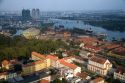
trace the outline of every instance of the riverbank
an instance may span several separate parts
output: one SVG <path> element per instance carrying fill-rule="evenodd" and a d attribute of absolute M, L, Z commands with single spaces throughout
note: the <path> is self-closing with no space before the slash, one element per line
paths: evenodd
<path fill-rule="evenodd" d="M 117 31 L 124 32 L 125 30 L 125 16 L 123 15 L 112 15 L 108 14 L 104 15 L 106 14 L 102 15 L 103 14 L 99 15 L 101 14 L 94 15 L 96 14 L 88 15 L 90 14 L 82 14 L 82 16 L 77 17 L 73 16 L 75 17 L 62 17 L 58 19 L 69 20 L 78 20 L 82 21 L 87 24 L 98 27 L 101 27 L 108 30 L 113 31 Z"/>
<path fill-rule="evenodd" d="M 55 26 L 58 27 L 61 25 L 65 27 L 63 28 L 69 29 L 76 28 L 74 27 L 82 29 L 88 30 L 92 29 L 90 30 L 94 32 L 92 33 L 99 34 L 107 34 L 107 38 L 105 39 L 110 40 L 112 40 L 114 37 L 116 40 L 120 40 L 124 38 L 125 38 L 125 31 L 122 32 L 118 31 L 112 31 L 105 29 L 101 27 L 98 27 L 87 24 L 81 21 L 75 20 L 70 20 L 56 19 L 51 19 L 55 24 L 54 23 L 54 28 Z"/>

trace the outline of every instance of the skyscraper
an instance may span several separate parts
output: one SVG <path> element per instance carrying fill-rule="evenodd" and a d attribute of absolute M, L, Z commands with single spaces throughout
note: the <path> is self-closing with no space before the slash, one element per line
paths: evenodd
<path fill-rule="evenodd" d="M 38 9 L 32 9 L 32 19 L 36 20 L 39 19 L 40 19 L 40 10 Z"/>
<path fill-rule="evenodd" d="M 35 9 L 32 9 L 31 15 L 33 20 L 34 18 L 35 20 L 35 15 L 36 17 L 35 13 Z"/>
<path fill-rule="evenodd" d="M 30 10 L 26 9 L 28 10 L 23 9 L 22 12 L 22 16 L 23 20 L 30 20 L 31 19 Z"/>

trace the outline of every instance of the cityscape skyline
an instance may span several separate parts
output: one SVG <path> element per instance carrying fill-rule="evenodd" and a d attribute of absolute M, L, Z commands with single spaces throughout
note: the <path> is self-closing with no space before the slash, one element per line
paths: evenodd
<path fill-rule="evenodd" d="M 0 0 L 0 83 L 125 83 L 125 0 Z"/>
<path fill-rule="evenodd" d="M 65 0 L 52 0 L 54 1 L 46 0 L 36 0 L 38 1 L 30 0 L 25 1 L 23 0 L 0 0 L 0 11 L 13 11 L 22 10 L 24 7 L 24 9 L 28 9 L 39 8 L 40 10 L 47 11 L 69 11 L 86 10 L 84 11 L 89 10 L 125 10 L 125 1 L 123 0 L 92 0 L 94 1 L 88 0 L 73 0 L 75 1 L 67 0 L 69 1 Z"/>

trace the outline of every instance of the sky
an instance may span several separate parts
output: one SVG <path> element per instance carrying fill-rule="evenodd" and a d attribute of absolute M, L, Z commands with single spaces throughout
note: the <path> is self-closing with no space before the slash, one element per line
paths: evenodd
<path fill-rule="evenodd" d="M 125 10 L 125 0 L 0 0 L 0 11 L 13 11 L 22 10 L 23 8 L 26 9 L 39 8 L 40 10 L 47 11 L 60 11 L 75 10 L 73 11 L 78 10 Z"/>

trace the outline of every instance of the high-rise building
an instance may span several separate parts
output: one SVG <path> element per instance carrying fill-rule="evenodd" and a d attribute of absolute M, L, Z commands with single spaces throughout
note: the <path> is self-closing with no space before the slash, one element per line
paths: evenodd
<path fill-rule="evenodd" d="M 39 20 L 40 16 L 40 10 L 38 9 L 36 9 L 36 16 Z"/>
<path fill-rule="evenodd" d="M 35 14 L 35 9 L 32 9 L 31 15 L 33 19 L 34 19 L 36 15 Z"/>
<path fill-rule="evenodd" d="M 26 9 L 28 10 L 23 9 L 22 12 L 22 16 L 23 20 L 30 20 L 31 19 L 30 10 Z"/>
<path fill-rule="evenodd" d="M 40 10 L 38 9 L 32 9 L 32 19 L 36 19 L 34 20 L 40 19 Z"/>

